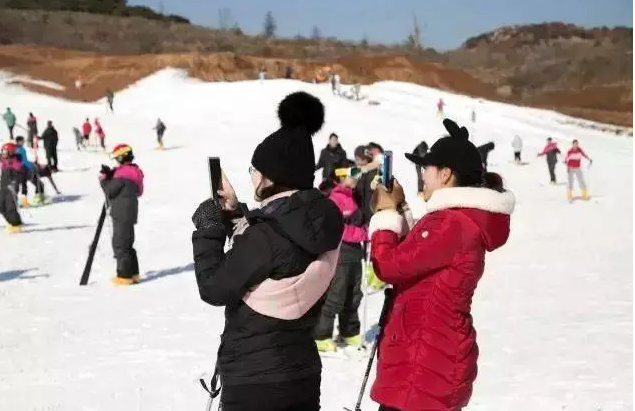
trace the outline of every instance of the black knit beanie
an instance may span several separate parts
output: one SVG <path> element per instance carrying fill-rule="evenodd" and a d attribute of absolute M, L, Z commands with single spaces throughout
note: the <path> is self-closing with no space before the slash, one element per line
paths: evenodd
<path fill-rule="evenodd" d="M 297 92 L 289 95 L 283 99 L 278 108 L 278 116 L 282 127 L 264 139 L 255 149 L 251 162 L 253 167 L 263 175 L 277 185 L 292 189 L 303 190 L 313 188 L 315 168 L 315 157 L 312 136 L 322 127 L 324 120 L 324 107 L 318 98 L 304 92 Z"/>

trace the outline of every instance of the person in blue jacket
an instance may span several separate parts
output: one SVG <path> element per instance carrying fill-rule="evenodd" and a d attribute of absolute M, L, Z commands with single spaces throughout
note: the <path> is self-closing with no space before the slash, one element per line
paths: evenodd
<path fill-rule="evenodd" d="M 23 207 L 28 207 L 29 205 L 27 198 L 28 193 L 27 182 L 36 171 L 35 165 L 28 159 L 27 152 L 24 146 L 25 142 L 25 138 L 22 136 L 17 136 L 15 141 L 17 146 L 16 152 L 16 156 L 22 165 L 21 170 L 21 174 L 19 178 L 19 186 L 21 187 L 20 206 Z M 36 195 L 40 194 L 36 184 Z M 35 200 L 39 200 L 39 195 Z"/>

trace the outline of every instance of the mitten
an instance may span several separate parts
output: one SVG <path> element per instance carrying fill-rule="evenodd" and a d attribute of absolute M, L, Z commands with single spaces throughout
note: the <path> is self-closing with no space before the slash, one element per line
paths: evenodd
<path fill-rule="evenodd" d="M 193 215 L 192 220 L 197 230 L 217 230 L 219 234 L 225 235 L 225 227 L 223 219 L 223 211 L 220 204 L 216 199 L 211 198 L 201 203 Z"/>

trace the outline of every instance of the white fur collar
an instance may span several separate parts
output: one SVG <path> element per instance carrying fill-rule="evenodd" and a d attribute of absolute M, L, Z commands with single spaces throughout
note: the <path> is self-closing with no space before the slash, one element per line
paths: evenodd
<path fill-rule="evenodd" d="M 469 187 L 454 187 L 435 190 L 427 204 L 427 211 L 432 212 L 444 209 L 453 208 L 473 208 L 496 213 L 508 214 L 509 216 L 514 211 L 515 205 L 515 196 L 511 191 L 501 192 L 485 188 Z"/>

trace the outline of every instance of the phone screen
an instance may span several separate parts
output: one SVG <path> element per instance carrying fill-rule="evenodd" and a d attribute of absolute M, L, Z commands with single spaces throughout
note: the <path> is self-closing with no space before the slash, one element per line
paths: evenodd
<path fill-rule="evenodd" d="M 218 192 L 221 188 L 222 183 L 222 177 L 219 157 L 209 157 L 208 160 L 209 171 L 209 175 L 211 190 L 212 197 L 216 199 L 218 198 Z"/>
<path fill-rule="evenodd" d="M 391 189 L 392 187 L 392 183 L 393 177 L 392 172 L 393 164 L 392 166 L 393 159 L 393 155 L 392 151 L 385 151 L 383 155 L 383 160 L 381 170 L 381 177 L 382 183 L 386 188 Z"/>

